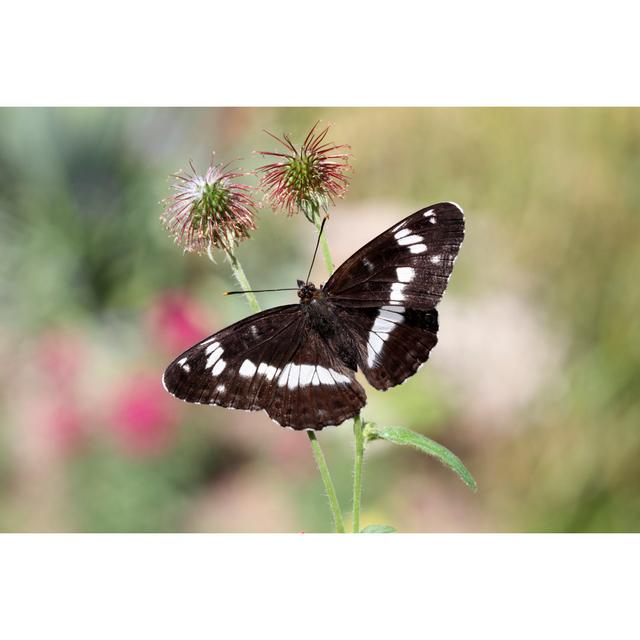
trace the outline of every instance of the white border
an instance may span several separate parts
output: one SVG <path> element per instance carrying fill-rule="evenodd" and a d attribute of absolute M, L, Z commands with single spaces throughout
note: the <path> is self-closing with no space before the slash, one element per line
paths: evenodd
<path fill-rule="evenodd" d="M 213 106 L 326 105 L 349 106 L 372 105 L 631 105 L 640 103 L 638 76 L 637 4 L 620 0 L 574 3 L 545 0 L 518 2 L 504 0 L 425 2 L 371 0 L 367 3 L 326 0 L 319 4 L 287 0 L 227 2 L 184 0 L 178 3 L 115 0 L 87 4 L 76 1 L 36 2 L 27 0 L 4 4 L 0 55 L 3 62 L 1 103 L 7 105 L 196 105 Z"/>
<path fill-rule="evenodd" d="M 293 535 L 27 535 L 7 535 L 0 538 L 2 636 L 8 638 L 123 638 L 314 638 L 510 638 L 637 638 L 637 576 L 640 569 L 637 535 L 369 535 L 353 536 Z"/>

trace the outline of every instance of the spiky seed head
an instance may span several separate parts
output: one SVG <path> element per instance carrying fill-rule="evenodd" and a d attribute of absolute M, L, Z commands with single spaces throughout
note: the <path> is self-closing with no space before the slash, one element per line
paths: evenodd
<path fill-rule="evenodd" d="M 284 147 L 282 152 L 260 151 L 261 156 L 276 158 L 274 162 L 258 167 L 257 172 L 260 176 L 260 186 L 274 210 L 283 210 L 290 215 L 301 212 L 313 222 L 317 222 L 321 212 L 327 212 L 329 206 L 335 204 L 335 199 L 343 197 L 347 190 L 349 182 L 347 175 L 351 170 L 349 146 L 325 142 L 329 126 L 317 132 L 318 122 L 307 135 L 301 146 L 297 147 L 285 133 L 281 138 L 266 132 Z"/>
<path fill-rule="evenodd" d="M 191 171 L 182 171 L 173 176 L 174 180 L 172 186 L 174 193 L 163 201 L 164 209 L 161 219 L 164 225 L 176 242 L 184 247 L 185 251 L 200 253 L 216 248 L 224 249 L 230 252 L 236 244 L 249 237 L 249 232 L 256 228 L 255 219 L 256 204 L 252 194 L 253 189 L 249 186 L 234 181 L 247 173 L 229 170 L 229 165 L 216 164 L 212 162 L 203 176 L 199 174 L 190 162 Z"/>

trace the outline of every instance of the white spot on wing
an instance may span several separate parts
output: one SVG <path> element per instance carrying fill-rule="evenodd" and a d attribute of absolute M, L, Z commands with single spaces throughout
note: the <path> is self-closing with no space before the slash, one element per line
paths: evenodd
<path fill-rule="evenodd" d="M 288 388 L 293 389 L 297 388 L 299 384 L 300 366 L 298 365 L 292 364 L 288 380 Z"/>
<path fill-rule="evenodd" d="M 219 375 L 225 368 L 226 367 L 226 363 L 224 360 L 220 359 L 215 365 L 212 370 L 212 375 L 215 376 Z"/>
<path fill-rule="evenodd" d="M 205 368 L 209 368 L 211 367 L 216 363 L 223 353 L 223 348 L 219 347 L 213 351 L 209 357 L 205 366 Z"/>
<path fill-rule="evenodd" d="M 333 370 L 334 369 L 329 369 L 329 372 L 333 379 L 336 384 L 339 384 L 343 382 L 348 382 L 350 381 L 348 377 Z"/>
<path fill-rule="evenodd" d="M 405 228 L 395 233 L 394 237 L 397 241 L 404 237 L 410 234 L 411 230 L 407 228 Z"/>
<path fill-rule="evenodd" d="M 317 370 L 318 377 L 321 384 L 326 384 L 333 385 L 334 381 L 328 369 L 325 368 L 318 365 Z"/>
<path fill-rule="evenodd" d="M 291 390 L 304 386 L 334 385 L 340 383 L 347 383 L 351 381 L 349 377 L 334 370 L 323 367 L 306 364 L 301 364 L 289 363 L 283 368 L 278 380 L 278 386 L 282 387 L 286 385 Z M 257 372 L 267 371 L 267 366 L 265 363 L 265 368 L 259 367 Z M 274 372 L 275 368 L 271 367 Z"/>
<path fill-rule="evenodd" d="M 286 385 L 289 374 L 290 369 L 292 365 L 289 363 L 283 368 L 281 373 L 278 379 L 278 386 L 282 387 Z"/>
<path fill-rule="evenodd" d="M 416 244 L 409 247 L 411 253 L 418 254 L 425 252 L 427 250 L 427 246 L 424 244 Z"/>
<path fill-rule="evenodd" d="M 434 216 L 434 211 L 433 209 L 429 209 L 423 214 L 425 218 L 426 217 Z"/>
<path fill-rule="evenodd" d="M 214 342 L 214 343 L 208 346 L 205 350 L 205 355 L 209 355 L 219 347 L 220 347 L 220 343 L 218 342 Z"/>
<path fill-rule="evenodd" d="M 396 328 L 396 324 L 388 319 L 384 318 L 379 314 L 376 318 L 373 326 L 371 332 L 388 334 Z"/>
<path fill-rule="evenodd" d="M 405 308 L 401 306 L 382 306 L 380 310 L 389 311 L 396 314 L 404 314 L 405 310 Z"/>
<path fill-rule="evenodd" d="M 401 301 L 406 298 L 402 292 L 406 284 L 400 283 L 393 283 L 391 287 L 390 297 L 390 301 Z"/>
<path fill-rule="evenodd" d="M 415 275 L 415 269 L 411 267 L 398 267 L 396 270 L 398 280 L 402 283 L 409 283 L 414 279 Z"/>
<path fill-rule="evenodd" d="M 368 354 L 367 363 L 370 369 L 373 367 L 376 361 L 378 355 L 381 351 L 384 345 L 384 341 L 381 337 L 374 333 L 370 333 L 368 339 L 368 343 L 367 350 Z"/>
<path fill-rule="evenodd" d="M 435 264 L 439 264 L 441 260 L 441 256 L 439 255 L 435 255 L 430 258 L 431 263 Z"/>
<path fill-rule="evenodd" d="M 370 369 L 376 364 L 377 358 L 381 353 L 384 343 L 389 337 L 391 332 L 404 322 L 404 316 L 405 308 L 402 306 L 383 306 L 379 310 L 368 337 L 367 354 L 367 363 Z M 396 283 L 398 288 L 405 286 L 403 284 Z M 395 291 L 396 294 L 403 295 L 400 291 Z"/>
<path fill-rule="evenodd" d="M 256 371 L 256 366 L 251 360 L 245 359 L 241 366 L 239 370 L 239 375 L 245 377 L 250 377 L 254 375 Z"/>
<path fill-rule="evenodd" d="M 280 370 L 273 366 L 266 363 L 261 363 L 258 369 L 258 373 L 263 375 L 268 379 L 266 380 L 272 381 L 279 372 Z"/>
<path fill-rule="evenodd" d="M 306 386 L 311 384 L 315 370 L 315 366 L 311 365 L 300 365 L 300 371 L 299 382 L 301 386 Z"/>
<path fill-rule="evenodd" d="M 382 307 L 378 313 L 378 317 L 383 319 L 388 320 L 397 324 L 402 324 L 404 320 L 403 312 L 405 308 L 401 307 Z M 395 309 L 400 310 L 400 312 L 396 312 Z"/>
<path fill-rule="evenodd" d="M 404 237 L 397 240 L 398 244 L 403 246 L 412 245 L 422 241 L 423 237 L 416 235 L 409 235 L 411 236 Z"/>
<path fill-rule="evenodd" d="M 225 385 L 221 384 L 216 387 L 216 390 L 221 393 L 225 392 L 226 388 L 225 389 Z"/>

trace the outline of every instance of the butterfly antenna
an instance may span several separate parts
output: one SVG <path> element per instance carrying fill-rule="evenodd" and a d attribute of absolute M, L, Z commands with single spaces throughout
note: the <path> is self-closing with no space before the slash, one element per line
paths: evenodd
<path fill-rule="evenodd" d="M 328 218 L 326 215 L 322 221 L 317 240 L 312 260 L 306 280 L 306 283 L 308 283 L 316 257 L 318 250 L 321 237 L 326 222 Z"/>
<path fill-rule="evenodd" d="M 249 293 L 275 292 L 280 291 L 297 291 L 297 288 L 276 288 L 274 289 L 253 290 L 243 291 L 245 290 L 236 291 L 227 291 L 222 294 L 226 296 L 231 295 L 235 295 Z"/>

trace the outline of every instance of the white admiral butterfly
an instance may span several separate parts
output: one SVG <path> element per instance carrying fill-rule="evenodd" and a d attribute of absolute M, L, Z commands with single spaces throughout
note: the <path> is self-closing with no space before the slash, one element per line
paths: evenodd
<path fill-rule="evenodd" d="M 436 307 L 447 285 L 464 233 L 463 210 L 454 203 L 440 203 L 422 209 L 406 218 L 365 245 L 336 270 L 325 285 L 317 288 L 311 283 L 298 281 L 299 304 L 281 306 L 253 315 L 214 334 L 189 349 L 171 363 L 164 373 L 163 384 L 171 394 L 188 402 L 218 405 L 234 409 L 263 410 L 280 425 L 298 430 L 318 430 L 328 425 L 336 425 L 356 415 L 366 403 L 365 391 L 354 377 L 359 366 L 373 388 L 385 390 L 401 383 L 420 368 L 437 342 L 438 318 Z"/>

